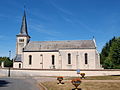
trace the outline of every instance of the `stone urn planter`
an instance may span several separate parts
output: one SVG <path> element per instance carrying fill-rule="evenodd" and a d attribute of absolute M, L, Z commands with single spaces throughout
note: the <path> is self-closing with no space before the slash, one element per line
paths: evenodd
<path fill-rule="evenodd" d="M 75 78 L 77 79 L 73 79 L 71 82 L 75 87 L 76 88 L 71 90 L 80 90 L 82 89 L 78 89 L 78 87 L 81 83 L 81 82 L 80 78 Z"/>
<path fill-rule="evenodd" d="M 80 73 L 81 77 L 81 79 L 85 79 L 85 73 Z"/>
<path fill-rule="evenodd" d="M 60 82 L 57 84 L 65 84 L 63 83 L 62 82 L 63 78 L 64 77 L 61 76 L 57 77 L 57 80 Z"/>

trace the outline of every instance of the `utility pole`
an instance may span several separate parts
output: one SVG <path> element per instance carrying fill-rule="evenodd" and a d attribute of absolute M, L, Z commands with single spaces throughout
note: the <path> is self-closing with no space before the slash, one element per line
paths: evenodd
<path fill-rule="evenodd" d="M 11 61 L 11 51 L 9 51 L 9 58 Z"/>
<path fill-rule="evenodd" d="M 10 77 L 10 66 L 8 69 L 8 77 Z M 9 51 L 9 58 L 11 61 L 11 51 Z"/>
<path fill-rule="evenodd" d="M 10 77 L 10 66 L 8 69 L 8 77 Z"/>

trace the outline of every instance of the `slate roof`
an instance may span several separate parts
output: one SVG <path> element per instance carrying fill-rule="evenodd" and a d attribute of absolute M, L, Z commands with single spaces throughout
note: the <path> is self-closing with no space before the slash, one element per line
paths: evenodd
<path fill-rule="evenodd" d="M 26 14 L 24 10 L 24 14 L 22 19 L 22 23 L 21 27 L 20 32 L 17 36 L 29 36 L 30 37 L 28 34 L 27 27 Z"/>
<path fill-rule="evenodd" d="M 24 48 L 24 52 L 27 51 L 55 51 L 63 49 L 89 49 L 96 48 L 95 44 L 93 40 L 70 40 L 68 41 L 33 41 L 29 42 L 27 46 Z"/>
<path fill-rule="evenodd" d="M 22 58 L 21 59 L 21 54 L 17 54 L 15 58 L 13 59 L 17 62 L 20 62 Z"/>

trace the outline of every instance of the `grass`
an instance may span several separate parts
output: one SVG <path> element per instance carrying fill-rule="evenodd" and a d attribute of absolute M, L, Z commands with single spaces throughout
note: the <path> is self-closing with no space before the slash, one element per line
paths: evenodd
<path fill-rule="evenodd" d="M 118 82 L 82 82 L 80 86 L 77 88 L 81 88 L 83 90 L 119 90 L 120 88 L 120 83 Z M 70 90 L 74 88 L 75 88 L 71 83 L 70 81 L 65 81 L 65 84 L 61 85 L 58 85 L 57 82 L 47 82 L 41 83 L 49 89 L 47 90 Z"/>
<path fill-rule="evenodd" d="M 91 82 L 91 80 L 120 80 L 120 76 L 89 76 L 91 77 L 86 77 L 82 82 L 80 86 L 78 87 L 81 88 L 83 90 L 120 90 L 120 82 L 108 82 L 110 81 L 106 82 L 99 82 L 101 81 L 95 82 Z M 72 90 L 73 87 L 74 89 L 74 87 L 71 82 L 72 79 L 76 77 L 66 77 L 65 80 L 62 81 L 66 84 L 60 85 L 57 84 L 58 81 L 56 80 L 57 81 L 48 82 L 44 82 L 42 83 L 46 88 L 47 86 L 48 90 Z M 84 81 L 86 80 L 90 80 L 86 82 L 86 81 Z"/>
<path fill-rule="evenodd" d="M 85 77 L 85 80 L 120 80 L 120 76 L 87 76 L 87 77 Z M 65 80 L 70 80 L 74 78 L 76 78 L 76 77 L 66 77 Z M 78 78 L 78 77 L 77 77 Z"/>

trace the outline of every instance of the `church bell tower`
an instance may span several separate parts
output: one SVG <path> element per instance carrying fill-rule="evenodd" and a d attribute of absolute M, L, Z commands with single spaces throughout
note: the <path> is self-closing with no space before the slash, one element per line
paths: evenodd
<path fill-rule="evenodd" d="M 26 14 L 24 9 L 24 14 L 22 19 L 22 23 L 21 27 L 20 32 L 17 36 L 16 34 L 17 41 L 16 39 L 16 54 L 18 55 L 22 54 L 22 52 L 25 46 L 29 43 L 30 39 L 30 36 L 28 34 L 27 27 Z"/>

